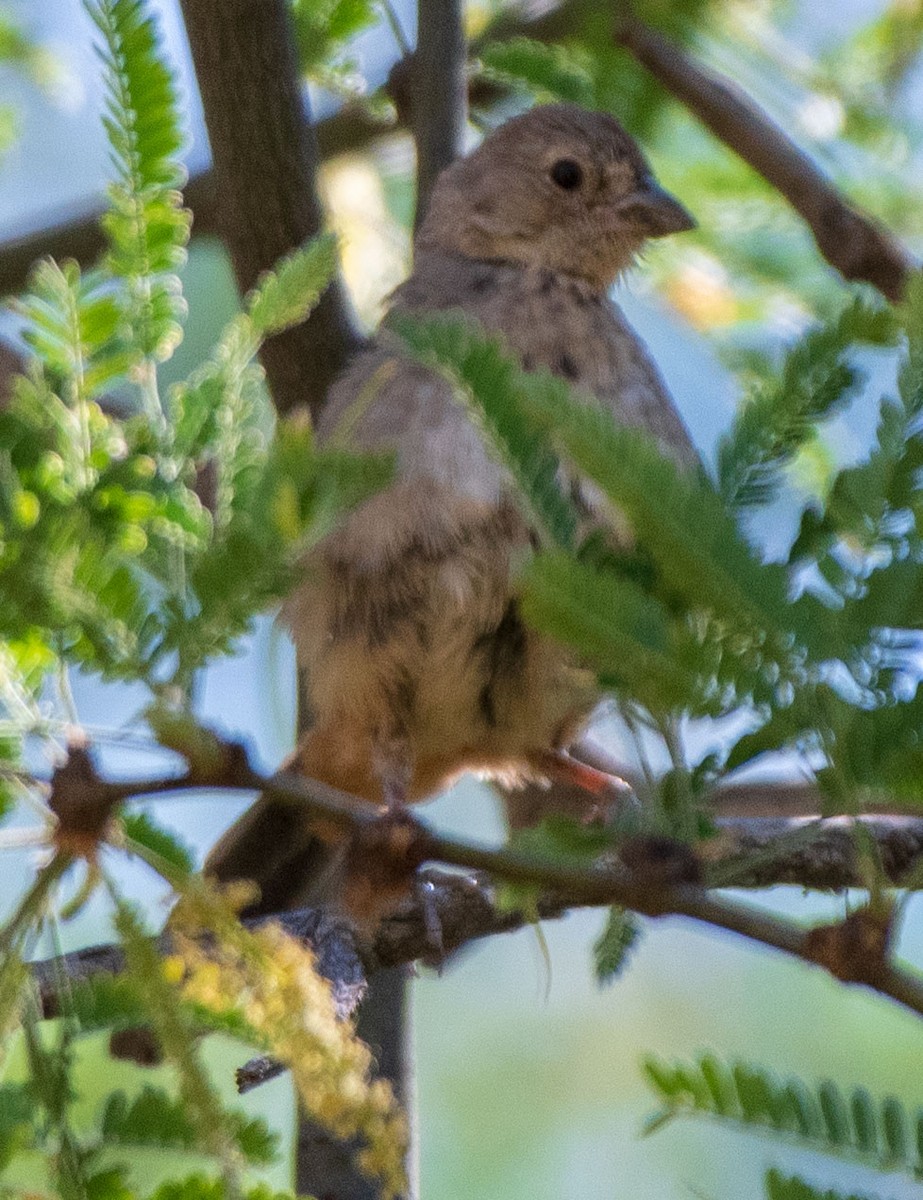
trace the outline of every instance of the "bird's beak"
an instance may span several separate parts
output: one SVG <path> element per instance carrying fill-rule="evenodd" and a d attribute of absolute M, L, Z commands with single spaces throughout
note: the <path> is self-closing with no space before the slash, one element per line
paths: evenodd
<path fill-rule="evenodd" d="M 650 175 L 639 183 L 638 187 L 619 204 L 619 214 L 623 221 L 632 225 L 650 239 L 695 229 L 696 222 L 689 212 Z"/>

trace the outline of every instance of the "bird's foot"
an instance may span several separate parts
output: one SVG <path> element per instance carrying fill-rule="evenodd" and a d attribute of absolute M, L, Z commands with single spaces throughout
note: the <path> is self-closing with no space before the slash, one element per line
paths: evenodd
<path fill-rule="evenodd" d="M 419 904 L 423 920 L 427 946 L 427 952 L 422 957 L 428 966 L 434 967 L 441 974 L 446 955 L 442 925 L 438 909 L 436 888 L 434 883 L 423 874 L 417 872 L 414 881 L 414 895 Z"/>
<path fill-rule="evenodd" d="M 612 796 L 614 793 L 627 796 L 634 794 L 630 784 L 620 777 L 597 769 L 573 757 L 564 751 L 550 750 L 533 754 L 530 760 L 533 766 L 551 781 L 578 787 L 596 797 Z"/>

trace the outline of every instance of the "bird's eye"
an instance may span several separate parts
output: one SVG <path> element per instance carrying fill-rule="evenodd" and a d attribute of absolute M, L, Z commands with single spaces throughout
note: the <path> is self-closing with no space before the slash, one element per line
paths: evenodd
<path fill-rule="evenodd" d="M 555 162 L 550 171 L 551 179 L 561 188 L 567 190 L 573 190 L 579 187 L 583 180 L 583 171 L 579 163 L 571 159 L 562 159 Z"/>

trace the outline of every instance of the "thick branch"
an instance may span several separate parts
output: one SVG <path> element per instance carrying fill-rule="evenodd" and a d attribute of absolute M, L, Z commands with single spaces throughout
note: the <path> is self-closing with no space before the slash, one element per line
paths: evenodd
<path fill-rule="evenodd" d="M 319 232 L 325 222 L 315 182 L 319 153 L 300 82 L 287 0 L 181 0 L 211 144 L 217 205 L 217 225 L 228 247 L 239 288 L 244 293 L 282 257 Z M 306 323 L 268 341 L 261 354 L 272 396 L 283 413 L 306 403 L 315 411 L 322 403 L 328 387 L 360 341 L 342 284 L 335 280 Z"/>
<path fill-rule="evenodd" d="M 350 932 L 321 909 L 300 909 L 268 918 L 281 925 L 292 936 L 313 950 L 320 973 L 331 982 L 336 1011 L 342 1019 L 354 1012 L 366 989 L 365 973 Z M 38 987 L 43 1016 L 49 1018 L 60 1015 L 59 984 L 63 976 L 71 983 L 83 981 L 102 975 L 117 975 L 124 969 L 124 955 L 120 946 L 108 944 L 81 949 L 53 959 L 32 963 L 32 975 Z M 159 952 L 165 957 L 170 953 L 172 945 L 169 932 L 165 932 L 157 939 Z M 267 917 L 242 922 L 251 929 L 266 923 Z"/>
<path fill-rule="evenodd" d="M 706 127 L 777 189 L 806 221 L 824 258 L 847 279 L 871 283 L 889 299 L 897 302 L 903 295 L 907 275 L 914 265 L 909 253 L 873 219 L 850 205 L 813 161 L 735 83 L 702 66 L 660 34 L 633 19 L 620 20 L 615 38 L 667 89 L 680 100 Z"/>
<path fill-rule="evenodd" d="M 411 84 L 411 111 L 417 166 L 415 226 L 419 227 L 425 214 L 431 190 L 439 173 L 462 153 L 467 109 L 466 63 L 467 48 L 463 25 L 463 0 L 419 0 L 417 48 L 412 61 Z"/>
<path fill-rule="evenodd" d="M 340 1015 L 350 1015 L 364 991 L 364 975 L 418 959 L 433 963 L 473 940 L 522 928 L 532 917 L 497 904 L 493 887 L 469 877 L 428 870 L 423 876 L 428 889 L 425 903 L 415 896 L 382 921 L 371 944 L 360 948 L 358 958 L 351 933 L 316 910 L 307 909 L 263 919 L 278 920 L 295 936 L 311 946 L 319 957 L 320 970 L 332 981 Z M 571 908 L 616 901 L 650 917 L 685 915 L 832 970 L 822 936 L 838 926 L 806 930 L 744 905 L 735 904 L 693 885 L 653 888 L 615 880 L 611 872 L 558 869 L 560 888 L 537 899 L 537 910 L 542 919 L 558 918 Z M 72 981 L 121 971 L 124 962 L 119 947 L 99 945 L 32 965 L 46 1017 L 58 1014 L 58 985 L 62 975 Z M 860 982 L 919 1013 L 923 1013 L 923 979 L 903 969 L 879 964 L 867 977 L 851 976 L 845 981 Z M 498 874 L 533 883 L 550 872 L 508 852 L 485 852 Z M 279 1068 L 268 1059 L 249 1062 L 241 1075 L 241 1086 L 252 1087 L 276 1074 Z M 434 921 L 441 932 L 441 947 L 433 946 Z M 164 954 L 170 949 L 166 934 L 160 940 Z M 497 870 L 494 860 L 502 858 L 504 866 Z"/>
<path fill-rule="evenodd" d="M 639 836 L 613 848 L 614 860 L 590 866 L 541 857 L 511 848 L 495 849 L 435 834 L 408 813 L 382 813 L 379 807 L 322 783 L 282 772 L 268 779 L 251 769 L 241 748 L 228 743 L 210 764 L 179 778 L 116 784 L 100 779 L 86 750 L 77 747 L 52 778 L 51 803 L 57 818 L 58 854 L 39 876 L 33 890 L 59 874 L 73 856 L 67 839 L 104 836 L 112 806 L 119 797 L 209 786 L 261 791 L 277 800 L 301 806 L 323 824 L 330 837 L 337 828 L 349 838 L 347 860 L 393 888 L 406 891 L 416 869 L 428 860 L 483 873 L 536 891 L 540 914 L 554 915 L 571 906 L 616 904 L 650 917 L 686 916 L 821 966 L 843 982 L 860 983 L 923 1015 L 923 977 L 894 966 L 889 955 L 894 919 L 885 907 L 859 909 L 842 922 L 807 929 L 714 893 L 700 881 L 706 873 L 687 847 Z M 487 933 L 516 927 L 522 918 L 496 906 L 491 895 L 471 881 L 428 876 L 425 901 L 388 915 L 376 928 L 376 937 L 364 956 L 371 971 L 433 954 L 433 928 L 439 929 L 440 954 Z M 714 882 L 764 885 L 778 880 L 779 846 L 798 852 L 798 883 L 816 871 L 820 887 L 864 882 L 848 823 L 842 818 L 822 823 L 807 842 L 804 827 L 781 822 L 754 838 L 753 822 L 728 823 L 724 836 L 736 861 L 721 876 L 713 855 L 707 869 Z M 895 880 L 920 862 L 923 823 L 871 817 L 864 824 L 876 843 L 884 870 Z M 322 968 L 334 982 L 348 984 L 344 1008 L 350 1012 L 363 986 L 350 956 L 341 954 L 342 930 L 322 927 L 324 918 L 317 913 L 280 917 L 299 938 L 318 941 L 323 931 L 339 952 L 334 966 L 324 965 L 324 947 L 318 947 Z M 119 952 L 104 946 L 65 959 L 64 971 L 80 975 L 120 969 Z M 46 1012 L 55 1012 L 54 968 L 36 966 Z M 261 1079 L 272 1067 L 262 1063 L 255 1069 Z"/>

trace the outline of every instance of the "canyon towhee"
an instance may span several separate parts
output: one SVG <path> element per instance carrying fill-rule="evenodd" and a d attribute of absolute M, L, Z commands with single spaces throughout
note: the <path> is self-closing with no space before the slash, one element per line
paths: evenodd
<path fill-rule="evenodd" d="M 467 769 L 504 780 L 567 777 L 580 769 L 564 754 L 595 708 L 598 693 L 567 651 L 523 624 L 519 617 L 513 567 L 530 546 L 530 533 L 503 471 L 445 380 L 403 354 L 385 319 L 383 330 L 333 387 L 318 427 L 322 442 L 349 427 L 351 444 L 363 449 L 394 448 L 398 469 L 393 483 L 344 520 L 312 555 L 307 579 L 285 608 L 307 676 L 310 725 L 289 766 L 356 795 L 390 804 L 430 797 Z M 568 380 L 624 423 L 644 428 L 684 466 L 697 463 L 696 452 L 644 347 L 605 293 L 618 275 L 631 265 L 646 240 L 694 227 L 688 212 L 658 185 L 635 142 L 612 117 L 567 105 L 549 105 L 510 120 L 439 177 L 416 241 L 414 273 L 393 295 L 391 311 L 416 315 L 458 308 L 504 339 L 526 370 L 544 366 Z M 252 877 L 261 885 L 263 907 L 271 910 L 304 898 L 316 851 L 299 811 L 262 797 L 219 841 L 205 867 L 220 878 Z M 584 512 L 593 514 L 593 495 L 575 483 Z"/>

